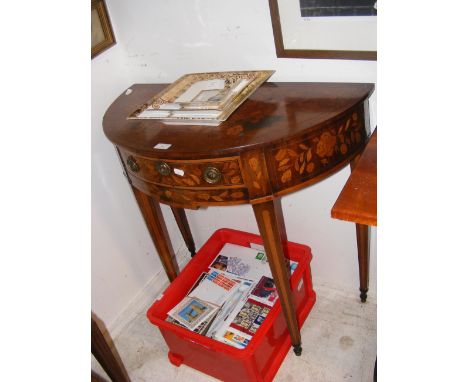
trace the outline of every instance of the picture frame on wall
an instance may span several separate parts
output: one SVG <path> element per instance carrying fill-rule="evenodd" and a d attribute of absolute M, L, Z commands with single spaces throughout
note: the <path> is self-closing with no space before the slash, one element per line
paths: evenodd
<path fill-rule="evenodd" d="M 270 12 L 277 57 L 282 58 L 342 59 L 351 60 L 367 60 L 372 61 L 377 59 L 377 0 L 269 0 Z"/>
<path fill-rule="evenodd" d="M 116 43 L 106 6 L 104 0 L 91 0 L 91 58 L 93 58 L 115 44 Z"/>

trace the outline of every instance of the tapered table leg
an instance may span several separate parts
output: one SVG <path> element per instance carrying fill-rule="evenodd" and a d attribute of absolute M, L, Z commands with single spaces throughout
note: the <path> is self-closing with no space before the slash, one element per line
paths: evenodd
<path fill-rule="evenodd" d="M 113 382 L 130 382 L 128 375 L 118 355 L 114 353 L 107 342 L 93 317 L 91 317 L 91 352 Z M 99 377 L 95 375 L 95 380 L 103 381 Z"/>
<path fill-rule="evenodd" d="M 360 294 L 361 302 L 366 302 L 368 289 L 369 279 L 369 226 L 360 224 L 356 224 L 356 231 L 358 254 L 359 269 L 360 287 Z"/>
<path fill-rule="evenodd" d="M 370 250 L 369 231 L 369 226 L 361 224 L 356 223 L 356 234 L 358 254 L 359 271 L 360 287 L 360 298 L 362 303 L 366 302 L 369 282 L 369 254 Z M 359 156 L 351 161 L 350 166 L 352 172 L 356 165 L 359 160 Z"/>
<path fill-rule="evenodd" d="M 170 207 L 172 211 L 180 231 L 182 235 L 186 245 L 191 254 L 191 258 L 195 255 L 196 251 L 195 250 L 195 246 L 191 231 L 188 222 L 185 211 L 183 208 Z"/>
<path fill-rule="evenodd" d="M 277 221 L 282 218 L 279 201 L 268 201 L 263 203 L 253 205 L 253 208 L 258 226 L 264 243 L 266 253 L 274 281 L 277 289 L 283 312 L 290 334 L 292 344 L 296 355 L 301 355 L 302 350 L 300 333 L 289 281 L 289 268 L 283 250 L 283 241 L 285 232 L 283 231 L 284 223 Z"/>
<path fill-rule="evenodd" d="M 179 268 L 177 262 L 170 240 L 158 201 L 140 191 L 136 188 L 132 186 L 133 191 L 146 224 L 163 266 L 168 277 L 171 282 L 176 278 L 179 272 Z"/>
<path fill-rule="evenodd" d="M 91 382 L 107 382 L 107 381 L 98 375 L 98 374 L 93 371 L 91 371 Z"/>

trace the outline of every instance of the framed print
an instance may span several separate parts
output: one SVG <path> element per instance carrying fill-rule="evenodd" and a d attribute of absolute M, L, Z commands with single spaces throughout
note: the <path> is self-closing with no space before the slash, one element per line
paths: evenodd
<path fill-rule="evenodd" d="M 271 18 L 277 57 L 292 58 L 340 59 L 357 60 L 377 60 L 377 0 L 269 0 Z"/>
<path fill-rule="evenodd" d="M 92 59 L 94 57 L 115 44 L 115 39 L 104 0 L 91 0 L 91 57 Z"/>

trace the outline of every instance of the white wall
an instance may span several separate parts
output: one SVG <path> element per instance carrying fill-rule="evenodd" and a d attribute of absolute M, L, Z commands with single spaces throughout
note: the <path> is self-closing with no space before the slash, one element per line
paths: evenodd
<path fill-rule="evenodd" d="M 104 135 L 102 128 L 102 117 L 110 104 L 133 80 L 130 72 L 125 67 L 125 56 L 122 44 L 117 44 L 92 60 L 92 111 L 91 118 L 92 132 L 92 167 L 91 172 L 92 180 L 92 309 L 110 330 L 114 329 L 116 320 L 129 303 L 162 268 L 161 264 L 134 199 L 133 194 L 125 178 L 114 148 Z M 167 216 L 168 228 L 177 249 L 178 235 L 176 226 L 171 216 Z M 108 6 L 117 41 L 121 39 L 118 26 L 113 17 L 113 5 L 110 1 Z"/>
<path fill-rule="evenodd" d="M 185 73 L 201 71 L 266 69 L 277 70 L 271 81 L 364 82 L 376 82 L 376 62 L 359 61 L 294 59 L 278 59 L 276 55 L 267 0 L 167 0 L 107 0 L 118 44 L 92 61 L 93 121 L 93 307 L 107 323 L 112 322 L 131 299 L 161 267 L 127 185 L 112 147 L 104 138 L 100 124 L 105 109 L 120 92 L 133 83 L 171 82 Z M 313 278 L 338 285 L 358 291 L 358 272 L 354 224 L 330 219 L 330 210 L 349 174 L 347 167 L 323 182 L 283 198 L 283 205 L 289 240 L 311 245 L 314 253 Z M 197 246 L 204 242 L 215 228 L 229 227 L 258 232 L 250 206 L 240 206 L 188 211 L 188 217 Z M 168 217 L 169 230 L 176 250 L 182 241 L 167 207 L 162 210 Z M 375 244 L 371 256 L 370 293 L 375 293 Z M 375 94 L 371 100 L 371 127 L 376 123 Z"/>

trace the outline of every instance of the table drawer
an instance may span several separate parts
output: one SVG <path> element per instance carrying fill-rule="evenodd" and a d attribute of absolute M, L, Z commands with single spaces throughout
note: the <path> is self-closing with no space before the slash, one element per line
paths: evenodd
<path fill-rule="evenodd" d="M 123 162 L 126 167 L 129 174 L 144 180 L 162 185 L 173 187 L 196 188 L 231 186 L 243 186 L 244 182 L 241 173 L 238 157 L 207 160 L 197 160 L 193 161 L 173 160 L 155 159 L 139 156 L 123 150 L 120 150 Z"/>
<path fill-rule="evenodd" d="M 176 187 L 168 187 L 145 181 L 132 175 L 128 175 L 133 186 L 146 194 L 154 196 L 162 203 L 168 204 L 173 206 L 185 208 L 196 208 L 200 206 L 217 205 L 231 205 L 248 203 L 248 192 L 246 188 L 209 188 L 201 189 L 191 188 L 191 189 Z"/>

